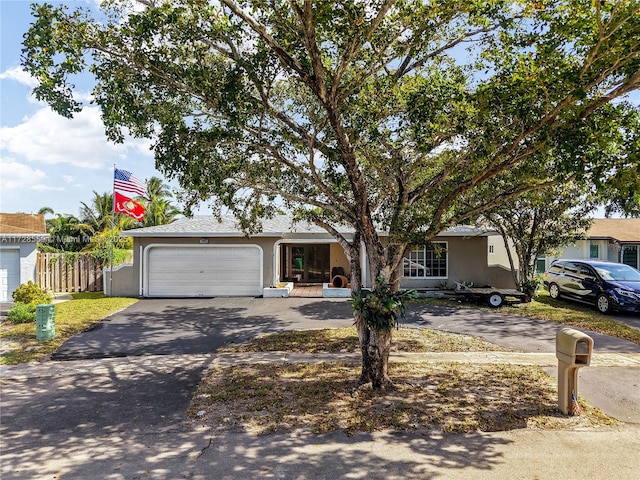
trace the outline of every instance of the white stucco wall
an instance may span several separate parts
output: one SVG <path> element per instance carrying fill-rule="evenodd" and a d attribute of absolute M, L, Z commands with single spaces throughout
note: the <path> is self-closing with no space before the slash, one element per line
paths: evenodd
<path fill-rule="evenodd" d="M 37 242 L 1 242 L 0 249 L 19 250 L 20 254 L 20 283 L 26 283 L 29 281 L 35 282 L 37 247 Z"/>
<path fill-rule="evenodd" d="M 16 287 L 29 281 L 36 282 L 36 270 L 37 244 L 35 241 L 31 242 L 25 242 L 7 241 L 4 237 L 0 243 L 0 249 L 6 251 L 19 252 L 20 263 L 19 270 L 19 284 L 14 286 Z M 12 301 L 11 295 L 13 292 L 13 288 L 7 292 L 7 300 Z"/>

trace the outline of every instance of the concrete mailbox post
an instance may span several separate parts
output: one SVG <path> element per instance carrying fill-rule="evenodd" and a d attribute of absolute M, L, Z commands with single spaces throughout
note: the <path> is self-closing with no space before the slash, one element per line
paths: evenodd
<path fill-rule="evenodd" d="M 570 414 L 572 401 L 572 394 L 578 399 L 578 372 L 579 368 L 590 365 L 593 348 L 593 339 L 584 333 L 574 329 L 568 328 L 563 328 L 556 334 L 556 356 L 558 360 L 558 405 L 561 412 L 566 415 Z"/>

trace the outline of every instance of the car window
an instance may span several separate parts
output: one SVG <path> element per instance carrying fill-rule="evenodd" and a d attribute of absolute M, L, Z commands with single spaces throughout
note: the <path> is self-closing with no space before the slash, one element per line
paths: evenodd
<path fill-rule="evenodd" d="M 578 265 L 571 263 L 567 263 L 565 266 L 565 271 L 569 272 L 570 273 L 576 274 L 579 272 L 579 268 Z"/>
<path fill-rule="evenodd" d="M 597 271 L 604 280 L 631 281 L 640 281 L 640 272 L 633 268 L 623 264 L 614 264 L 610 265 L 601 265 L 597 267 Z"/>
<path fill-rule="evenodd" d="M 548 271 L 558 274 L 562 273 L 563 268 L 563 264 L 552 264 Z"/>
<path fill-rule="evenodd" d="M 579 271 L 580 274 L 585 277 L 595 277 L 595 275 L 594 273 L 589 267 L 585 266 L 580 266 Z"/>

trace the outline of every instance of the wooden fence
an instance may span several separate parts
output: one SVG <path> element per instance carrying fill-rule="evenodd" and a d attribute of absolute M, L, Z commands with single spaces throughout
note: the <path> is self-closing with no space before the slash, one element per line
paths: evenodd
<path fill-rule="evenodd" d="M 67 257 L 63 254 L 55 253 L 37 253 L 36 266 L 36 282 L 41 288 L 49 291 L 70 293 L 79 292 L 96 292 L 103 291 L 103 281 L 102 268 L 99 261 L 89 255 L 80 255 L 76 257 Z"/>

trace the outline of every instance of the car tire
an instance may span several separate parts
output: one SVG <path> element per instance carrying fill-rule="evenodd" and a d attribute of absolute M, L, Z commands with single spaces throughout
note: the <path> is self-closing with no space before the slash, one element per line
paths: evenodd
<path fill-rule="evenodd" d="M 603 293 L 597 296 L 596 303 L 596 308 L 600 313 L 607 314 L 611 312 L 612 308 L 611 300 L 607 295 Z"/>
<path fill-rule="evenodd" d="M 549 286 L 549 294 L 552 299 L 556 299 L 559 298 L 560 294 L 559 288 L 557 284 L 553 283 L 552 282 Z"/>
<path fill-rule="evenodd" d="M 488 304 L 493 308 L 498 308 L 503 305 L 504 301 L 504 297 L 499 293 L 495 292 L 492 292 L 488 298 Z"/>

